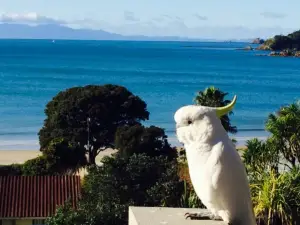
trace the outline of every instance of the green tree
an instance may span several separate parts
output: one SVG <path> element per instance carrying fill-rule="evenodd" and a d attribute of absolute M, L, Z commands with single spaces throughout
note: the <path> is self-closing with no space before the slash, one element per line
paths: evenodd
<path fill-rule="evenodd" d="M 265 225 L 269 224 L 290 225 L 299 223 L 300 192 L 299 187 L 300 178 L 299 159 L 299 147 L 300 137 L 299 133 L 300 127 L 300 104 L 296 102 L 287 106 L 282 107 L 276 114 L 270 114 L 266 123 L 266 128 L 270 133 L 269 138 L 265 141 L 260 141 L 257 139 L 248 140 L 247 147 L 243 155 L 243 160 L 246 166 L 250 181 L 251 192 L 254 205 L 254 210 L 260 224 Z"/>
<path fill-rule="evenodd" d="M 293 44 L 293 40 L 290 37 L 282 35 L 276 35 L 275 37 L 274 35 L 274 40 L 276 40 L 272 43 L 271 48 L 274 50 L 280 50 L 289 49 L 291 48 Z"/>
<path fill-rule="evenodd" d="M 8 175 L 17 176 L 22 175 L 22 164 L 13 164 L 11 165 L 6 165 L 0 166 L 0 176 L 10 176 Z"/>
<path fill-rule="evenodd" d="M 274 37 L 267 40 L 266 41 L 261 47 L 260 45 L 260 49 L 275 50 L 275 51 L 290 50 L 296 50 L 296 51 L 300 50 L 300 30 L 299 30 L 286 35 L 275 35 Z"/>
<path fill-rule="evenodd" d="M 56 139 L 51 141 L 49 145 L 44 150 L 42 155 L 36 158 L 28 160 L 22 165 L 22 175 L 28 176 L 41 175 L 58 175 L 72 173 L 76 172 L 81 167 L 86 165 L 86 159 L 84 155 L 84 151 L 82 154 L 82 149 L 78 147 L 78 145 L 73 146 L 67 142 L 62 139 Z"/>
<path fill-rule="evenodd" d="M 77 210 L 72 207 L 70 203 L 71 202 L 66 202 L 64 205 L 60 206 L 56 209 L 56 211 L 55 215 L 46 219 L 46 224 L 49 225 L 89 225 L 88 221 L 86 219 L 85 212 L 81 210 Z"/>
<path fill-rule="evenodd" d="M 117 152 L 124 157 L 129 157 L 135 153 L 139 154 L 142 153 L 146 153 L 147 155 L 152 157 L 161 155 L 166 156 L 170 159 L 174 159 L 177 158 L 177 151 L 171 147 L 167 140 L 167 137 L 163 129 L 155 126 L 145 127 L 141 125 L 136 125 L 129 127 L 127 126 L 119 127 L 116 133 L 115 140 L 115 147 L 120 150 Z"/>
<path fill-rule="evenodd" d="M 48 160 L 54 162 L 53 166 L 55 171 L 59 173 L 71 173 L 77 171 L 78 169 L 87 165 L 87 160 L 85 156 L 85 154 L 86 150 L 78 145 L 74 143 L 71 143 L 61 138 L 56 138 L 58 139 L 53 139 L 45 149 L 44 148 L 43 154 Z"/>
<path fill-rule="evenodd" d="M 253 139 L 247 141 L 246 144 L 246 149 L 241 151 L 243 151 L 242 156 L 247 172 L 249 176 L 250 180 L 256 179 L 260 177 L 260 175 L 264 173 L 264 171 L 269 171 L 271 170 L 277 173 L 279 168 L 280 162 L 280 156 L 278 150 L 276 146 L 277 143 L 274 143 L 270 138 L 266 141 L 258 140 L 257 138 L 253 138 Z"/>
<path fill-rule="evenodd" d="M 85 179 L 83 196 L 84 202 L 82 206 L 85 212 L 90 212 L 87 216 L 95 219 L 94 224 L 121 225 L 128 224 L 128 206 L 165 206 L 174 207 L 178 206 L 182 189 L 182 184 L 179 180 L 177 173 L 177 165 L 175 161 L 172 164 L 165 156 L 151 157 L 144 154 L 135 154 L 128 158 L 124 158 L 119 156 L 114 157 L 105 157 L 103 160 L 103 167 L 92 167 Z"/>
<path fill-rule="evenodd" d="M 199 91 L 197 95 L 194 100 L 195 104 L 200 105 L 214 107 L 219 107 L 227 105 L 231 102 L 230 100 L 226 100 L 224 99 L 228 94 L 212 86 L 207 88 L 203 91 Z M 223 126 L 226 131 L 233 134 L 237 133 L 237 127 L 231 125 L 230 119 L 228 115 L 225 115 L 221 117 L 221 122 Z M 232 110 L 230 113 L 229 111 L 229 115 L 233 114 Z"/>
<path fill-rule="evenodd" d="M 36 158 L 28 160 L 22 165 L 22 175 L 29 176 L 34 176 L 53 175 L 58 175 L 58 174 L 55 170 L 55 163 L 56 165 L 55 159 L 49 158 L 42 155 L 43 156 L 39 156 Z"/>
<path fill-rule="evenodd" d="M 128 225 L 128 210 L 129 206 L 165 206 L 174 207 L 178 206 L 183 187 L 182 182 L 179 181 L 177 173 L 177 165 L 175 161 L 172 164 L 165 156 L 151 157 L 144 154 L 135 154 L 128 158 L 119 156 L 103 158 L 103 166 L 90 166 L 88 175 L 85 176 L 83 184 L 82 198 L 76 210 L 69 207 L 59 207 L 55 215 L 48 219 L 48 224 L 51 225 L 79 224 L 92 225 L 104 224 L 109 225 Z"/>
<path fill-rule="evenodd" d="M 282 107 L 276 114 L 270 114 L 266 123 L 266 130 L 271 133 L 271 139 L 275 142 L 279 152 L 281 153 L 286 160 L 290 163 L 292 167 L 296 166 L 297 162 L 300 162 L 300 102 L 297 102 L 290 105 Z"/>
<path fill-rule="evenodd" d="M 74 87 L 58 93 L 46 106 L 45 112 L 46 116 L 43 127 L 39 132 L 39 139 L 42 152 L 53 139 L 62 138 L 69 143 L 77 144 L 80 148 L 85 149 L 88 156 L 88 160 L 90 164 L 95 164 L 95 158 L 103 148 L 109 147 L 113 147 L 114 143 L 114 138 L 116 130 L 119 126 L 140 124 L 140 122 L 149 118 L 149 113 L 146 108 L 146 103 L 122 86 L 108 84 L 102 86 L 94 85 L 90 85 L 82 87 Z M 86 146 L 89 141 L 90 146 Z"/>

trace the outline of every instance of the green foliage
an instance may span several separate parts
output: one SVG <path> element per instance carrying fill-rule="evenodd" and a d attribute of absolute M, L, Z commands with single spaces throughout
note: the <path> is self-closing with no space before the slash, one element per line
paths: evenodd
<path fill-rule="evenodd" d="M 5 166 L 0 166 L 0 176 L 15 175 L 31 176 L 50 175 L 58 175 L 76 172 L 80 168 L 86 165 L 86 159 L 83 153 L 80 152 L 82 148 L 78 148 L 77 145 L 73 146 L 61 139 L 57 139 L 52 141 L 49 145 L 44 151 L 42 155 L 32 159 L 28 160 L 23 164 L 16 164 Z M 81 159 L 80 156 L 84 156 Z"/>
<path fill-rule="evenodd" d="M 113 146 L 116 129 L 120 126 L 125 125 L 133 125 L 138 124 L 142 121 L 148 119 L 149 113 L 146 108 L 146 103 L 122 86 L 108 84 L 103 86 L 91 85 L 80 87 L 74 87 L 58 93 L 47 105 L 45 110 L 46 118 L 43 126 L 39 133 L 39 139 L 42 151 L 49 145 L 51 141 L 57 138 L 62 138 L 69 143 L 76 143 L 78 147 L 84 150 L 88 140 L 88 118 L 90 118 L 89 126 L 90 134 L 89 140 L 91 147 L 87 152 L 90 165 L 95 163 L 95 159 L 101 148 Z"/>
<path fill-rule="evenodd" d="M 288 106 L 282 107 L 277 114 L 270 114 L 266 123 L 266 130 L 272 133 L 271 139 L 276 143 L 277 149 L 288 162 L 294 167 L 298 161 L 300 163 L 300 102 L 296 102 Z"/>
<path fill-rule="evenodd" d="M 213 107 L 219 107 L 227 105 L 231 102 L 230 100 L 226 100 L 224 99 L 228 94 L 212 86 L 207 88 L 203 91 L 199 91 L 197 96 L 196 96 L 194 102 L 198 105 L 208 106 Z M 227 115 L 225 115 L 221 117 L 221 122 L 223 126 L 226 131 L 233 134 L 237 133 L 237 127 L 231 125 L 229 116 Z M 230 115 L 234 113 L 229 111 L 229 115 Z"/>
<path fill-rule="evenodd" d="M 299 223 L 300 195 L 300 169 L 298 166 L 299 161 L 300 143 L 300 103 L 293 103 L 293 104 L 283 107 L 275 114 L 270 114 L 266 123 L 266 128 L 271 134 L 269 138 L 265 141 L 260 141 L 256 139 L 248 140 L 247 147 L 243 155 L 243 159 L 246 166 L 251 184 L 251 190 L 255 213 L 259 219 L 259 223 L 264 225 L 267 224 L 290 225 Z"/>
<path fill-rule="evenodd" d="M 165 156 L 152 157 L 142 154 L 135 154 L 128 158 L 124 158 L 119 156 L 113 157 L 104 157 L 102 167 L 93 166 L 89 167 L 89 174 L 84 178 L 82 198 L 77 210 L 62 207 L 57 210 L 56 215 L 49 219 L 49 225 L 78 224 L 82 224 L 95 225 L 99 224 L 114 225 L 128 225 L 128 210 L 129 206 L 165 206 L 174 207 L 178 206 L 180 197 L 182 190 L 182 183 L 178 180 L 176 162 L 171 162 Z"/>
<path fill-rule="evenodd" d="M 178 179 L 177 172 L 176 162 L 171 162 L 162 156 L 156 157 L 151 157 L 144 154 L 135 154 L 128 158 L 116 156 L 116 158 L 106 156 L 103 160 L 103 166 L 99 168 L 95 167 L 91 169 L 86 177 L 84 184 L 84 192 L 83 196 L 84 202 L 83 206 L 86 212 L 90 212 L 95 220 L 95 224 L 104 224 L 117 225 L 128 224 L 128 208 L 130 205 L 139 206 L 177 206 L 180 198 L 181 190 L 182 186 Z"/>
<path fill-rule="evenodd" d="M 256 138 L 249 140 L 246 143 L 246 149 L 244 150 L 242 155 L 243 161 L 246 167 L 247 172 L 250 177 L 250 179 L 255 179 L 260 176 L 263 172 L 269 170 L 273 170 L 278 171 L 279 163 L 280 159 L 279 154 L 277 150 L 276 145 L 272 140 L 263 141 L 259 140 Z"/>
<path fill-rule="evenodd" d="M 89 223 L 87 223 L 85 219 L 84 212 L 83 212 L 79 210 L 74 210 L 69 202 L 66 202 L 65 204 L 57 208 L 55 215 L 52 217 L 47 218 L 46 223 L 48 225 L 89 225 Z"/>
<path fill-rule="evenodd" d="M 287 36 L 283 35 L 278 35 L 274 36 L 273 40 L 274 41 L 270 43 L 270 48 L 273 50 L 283 50 L 287 49 L 294 50 L 300 50 L 300 30 L 289 34 Z"/>
<path fill-rule="evenodd" d="M 38 175 L 36 176 L 43 175 L 52 175 L 56 174 L 54 167 L 55 161 L 53 161 L 46 158 L 48 157 L 43 156 L 39 156 L 39 157 L 26 161 L 22 166 L 22 175 L 27 176 L 33 176 Z"/>
<path fill-rule="evenodd" d="M 56 172 L 61 173 L 70 172 L 74 172 L 78 169 L 87 165 L 87 160 L 85 156 L 85 150 L 77 145 L 60 138 L 59 138 L 52 140 L 49 145 L 45 148 L 43 152 L 43 156 L 50 162 L 53 162 L 53 165 Z"/>
<path fill-rule="evenodd" d="M 278 174 L 272 170 L 263 173 L 261 179 L 256 181 L 251 184 L 251 191 L 253 198 L 254 208 L 255 214 L 260 221 L 260 224 L 266 224 L 287 225 L 298 224 L 300 221 L 298 217 L 298 211 L 300 208 L 300 188 L 299 184 L 300 180 L 300 169 L 295 167 L 292 171 L 286 172 L 281 173 L 283 174 Z"/>
<path fill-rule="evenodd" d="M 176 151 L 172 149 L 168 143 L 163 129 L 153 126 L 146 128 L 140 125 L 135 125 L 131 126 L 123 126 L 118 129 L 116 135 L 116 146 L 118 146 L 119 152 L 113 156 L 102 158 L 102 167 L 94 166 L 88 166 L 88 174 L 84 177 L 82 198 L 76 211 L 77 219 L 68 211 L 66 218 L 76 219 L 75 224 L 79 224 L 79 220 L 83 224 L 95 225 L 98 224 L 117 225 L 128 224 L 128 206 L 166 206 L 175 207 L 180 204 L 180 199 L 183 189 L 183 182 L 179 181 L 176 157 Z M 55 215 L 54 218 L 58 218 L 60 222 L 55 224 L 63 224 L 63 216 Z"/>
<path fill-rule="evenodd" d="M 25 175 L 23 176 L 43 175 L 52 175 L 57 174 L 55 170 L 54 169 L 55 161 L 42 155 L 36 158 L 28 160 L 23 164 L 15 164 L 3 166 L 0 166 L 0 176 L 18 176 Z"/>
<path fill-rule="evenodd" d="M 185 208 L 205 208 L 205 207 L 197 195 L 194 190 L 189 184 L 187 181 L 184 181 L 184 190 L 180 199 L 180 207 Z"/>
<path fill-rule="evenodd" d="M 158 127 L 153 126 L 147 127 L 140 125 L 136 125 L 131 127 L 125 126 L 119 128 L 116 133 L 115 140 L 115 147 L 120 150 L 117 152 L 124 157 L 129 157 L 135 153 L 139 154 L 141 153 L 145 153 L 149 156 L 153 157 L 162 155 L 166 156 L 170 159 L 174 159 L 177 158 L 177 151 L 170 146 L 167 140 L 167 136 L 165 134 L 164 130 Z"/>
<path fill-rule="evenodd" d="M 10 165 L 0 166 L 0 176 L 4 176 L 13 175 L 11 176 L 21 175 L 22 173 L 22 165 L 18 164 L 14 164 Z"/>

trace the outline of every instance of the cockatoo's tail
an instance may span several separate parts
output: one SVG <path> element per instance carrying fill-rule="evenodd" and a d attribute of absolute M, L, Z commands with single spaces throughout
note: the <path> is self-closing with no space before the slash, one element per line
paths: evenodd
<path fill-rule="evenodd" d="M 217 115 L 219 118 L 224 115 L 225 115 L 233 109 L 236 103 L 237 98 L 236 94 L 233 99 L 230 104 L 229 104 L 226 106 L 221 107 L 217 107 L 216 110 Z"/>

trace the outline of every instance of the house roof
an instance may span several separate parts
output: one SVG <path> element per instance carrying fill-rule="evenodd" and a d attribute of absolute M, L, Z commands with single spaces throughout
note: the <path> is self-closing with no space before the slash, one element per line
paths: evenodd
<path fill-rule="evenodd" d="M 29 217 L 33 218 L 35 217 L 44 218 L 53 215 L 55 212 L 57 205 L 63 205 L 66 200 L 71 199 L 72 206 L 76 208 L 80 193 L 80 176 L 0 176 L 0 218 L 16 218 Z"/>

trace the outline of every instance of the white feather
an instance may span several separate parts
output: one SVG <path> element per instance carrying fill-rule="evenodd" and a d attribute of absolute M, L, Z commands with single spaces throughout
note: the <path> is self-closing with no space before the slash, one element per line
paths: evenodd
<path fill-rule="evenodd" d="M 192 105 L 182 107 L 175 113 L 174 117 L 177 129 L 176 130 L 178 140 L 183 143 L 185 147 L 191 180 L 196 193 L 203 203 L 215 216 L 221 216 L 225 223 L 245 225 L 255 225 L 255 220 L 246 171 L 241 159 L 223 127 L 220 120 L 217 116 L 216 112 L 214 108 Z"/>

